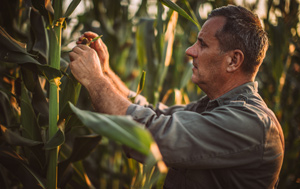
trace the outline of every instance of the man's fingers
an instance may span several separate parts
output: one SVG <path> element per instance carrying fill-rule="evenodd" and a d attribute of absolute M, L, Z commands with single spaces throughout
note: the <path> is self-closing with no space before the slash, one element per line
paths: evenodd
<path fill-rule="evenodd" d="M 77 46 L 78 45 L 82 43 L 82 40 L 78 39 L 78 41 L 76 41 Z"/>
<path fill-rule="evenodd" d="M 98 39 L 95 43 L 95 48 L 98 50 L 106 53 L 107 52 L 107 48 L 103 41 L 100 39 Z M 99 40 L 99 41 L 97 44 L 96 42 Z"/>
<path fill-rule="evenodd" d="M 86 40 L 90 41 L 94 38 L 98 36 L 99 35 L 95 34 L 97 36 L 93 37 L 93 35 L 88 35 L 82 34 L 78 39 L 76 42 L 76 44 L 82 44 L 85 39 L 88 39 Z"/>
<path fill-rule="evenodd" d="M 88 50 L 91 48 L 86 45 L 82 44 L 78 44 L 78 45 L 74 47 L 72 51 L 78 54 L 83 52 L 84 50 Z"/>
<path fill-rule="evenodd" d="M 72 51 L 69 53 L 69 55 L 70 61 L 74 61 L 76 58 L 77 56 L 78 58 L 78 54 Z"/>
<path fill-rule="evenodd" d="M 82 35 L 84 35 L 84 37 L 88 38 L 92 38 L 92 39 L 98 36 L 99 35 L 93 32 L 88 31 L 90 32 L 86 32 Z"/>
<path fill-rule="evenodd" d="M 83 50 L 79 47 L 80 44 L 76 46 L 72 49 L 72 52 L 78 54 L 82 53 Z"/>

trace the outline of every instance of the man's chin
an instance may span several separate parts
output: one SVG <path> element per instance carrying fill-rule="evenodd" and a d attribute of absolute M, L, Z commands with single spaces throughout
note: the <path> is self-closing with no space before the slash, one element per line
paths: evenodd
<path fill-rule="evenodd" d="M 193 75 L 192 74 L 191 80 L 193 83 L 197 85 L 198 81 L 199 82 L 198 78 Z"/>

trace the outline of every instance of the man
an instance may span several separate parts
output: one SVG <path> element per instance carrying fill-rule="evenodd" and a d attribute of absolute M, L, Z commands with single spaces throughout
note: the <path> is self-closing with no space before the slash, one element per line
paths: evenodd
<path fill-rule="evenodd" d="M 186 50 L 186 55 L 193 57 L 193 70 L 192 81 L 202 89 L 207 95 L 196 102 L 183 106 L 176 106 L 165 109 L 159 109 L 154 110 L 150 107 L 133 104 L 126 98 L 131 92 L 110 69 L 108 65 L 108 54 L 105 44 L 100 40 L 93 44 L 91 48 L 80 44 L 82 39 L 80 38 L 78 44 L 70 54 L 71 61 L 70 66 L 73 74 L 89 92 L 94 106 L 97 111 L 104 113 L 122 115 L 131 115 L 133 119 L 145 125 L 152 134 L 159 147 L 165 162 L 170 168 L 164 184 L 164 188 L 222 188 L 226 189 L 241 188 L 257 189 L 262 188 L 276 188 L 283 159 L 284 145 L 284 140 L 281 127 L 272 111 L 268 109 L 265 103 L 257 92 L 257 83 L 253 81 L 265 56 L 268 44 L 268 39 L 261 25 L 258 17 L 246 9 L 238 6 L 226 6 L 212 11 L 199 33 L 196 43 Z M 128 155 L 134 158 L 139 158 L 135 152 L 128 150 Z M 83 35 L 92 39 L 96 34 L 88 32 Z"/>

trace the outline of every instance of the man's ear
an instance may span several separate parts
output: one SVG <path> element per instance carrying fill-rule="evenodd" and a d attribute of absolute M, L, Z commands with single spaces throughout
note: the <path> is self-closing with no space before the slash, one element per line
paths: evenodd
<path fill-rule="evenodd" d="M 241 66 L 244 61 L 244 55 L 242 51 L 238 49 L 231 51 L 228 56 L 227 61 L 227 66 L 226 71 L 229 72 L 234 72 Z"/>

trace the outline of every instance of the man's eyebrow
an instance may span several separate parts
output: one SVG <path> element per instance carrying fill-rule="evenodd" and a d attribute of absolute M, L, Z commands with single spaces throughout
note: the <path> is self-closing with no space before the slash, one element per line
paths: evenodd
<path fill-rule="evenodd" d="M 202 37 L 198 37 L 197 40 L 202 43 L 206 44 L 206 43 L 203 39 Z"/>

